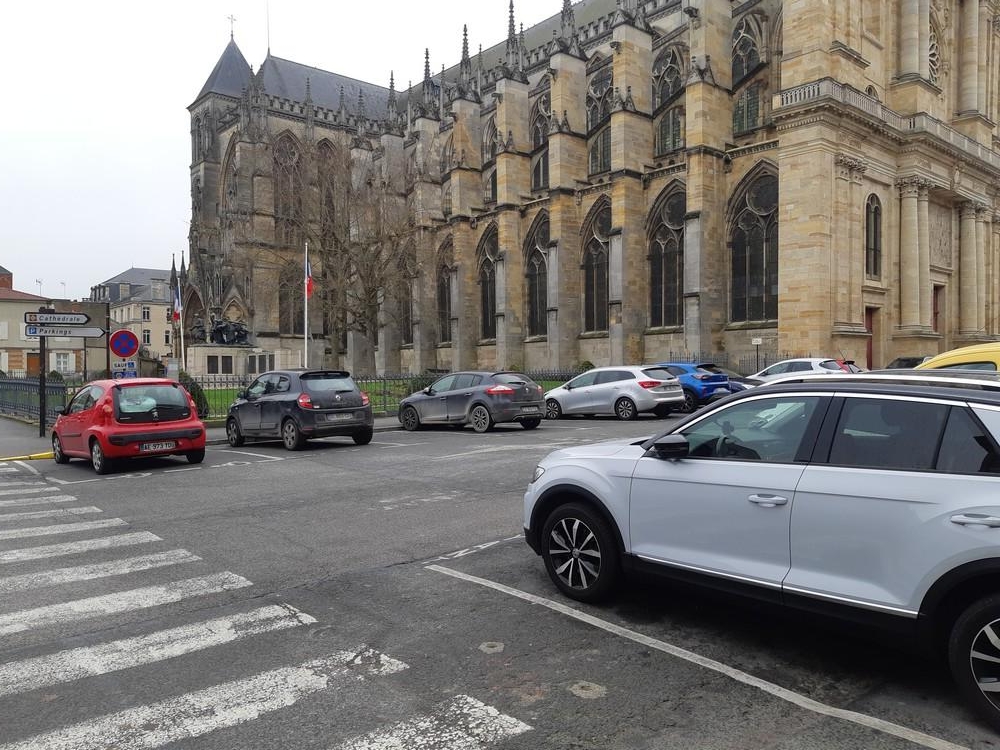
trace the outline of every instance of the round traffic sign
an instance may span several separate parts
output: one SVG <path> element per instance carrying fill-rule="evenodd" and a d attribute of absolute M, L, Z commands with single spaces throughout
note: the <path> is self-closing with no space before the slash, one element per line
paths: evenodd
<path fill-rule="evenodd" d="M 134 356 L 137 352 L 139 348 L 139 340 L 135 333 L 127 329 L 124 329 L 113 332 L 109 339 L 109 346 L 112 352 L 119 357 L 126 358 Z"/>

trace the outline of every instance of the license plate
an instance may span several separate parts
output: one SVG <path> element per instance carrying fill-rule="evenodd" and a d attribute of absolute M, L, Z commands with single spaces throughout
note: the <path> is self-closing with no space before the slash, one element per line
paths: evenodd
<path fill-rule="evenodd" d="M 723 393 L 728 392 L 728 388 L 724 387 L 717 387 L 714 391 L 714 393 Z"/>
<path fill-rule="evenodd" d="M 536 406 L 524 406 L 526 407 L 522 407 L 522 411 L 525 412 L 538 412 L 540 407 Z"/>
<path fill-rule="evenodd" d="M 354 417 L 353 413 L 337 413 L 332 415 L 328 415 L 328 419 L 332 421 L 347 421 L 353 419 Z"/>
<path fill-rule="evenodd" d="M 171 450 L 176 447 L 176 443 L 173 441 L 161 441 L 159 442 L 149 442 L 140 444 L 140 450 L 143 452 L 151 452 L 167 450 Z"/>

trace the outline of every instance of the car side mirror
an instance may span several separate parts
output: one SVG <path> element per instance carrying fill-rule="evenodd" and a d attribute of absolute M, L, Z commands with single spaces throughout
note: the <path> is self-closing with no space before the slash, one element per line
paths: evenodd
<path fill-rule="evenodd" d="M 430 395 L 434 395 L 435 391 L 432 387 L 429 386 L 423 390 L 423 393 L 430 396 Z"/>
<path fill-rule="evenodd" d="M 573 389 L 574 386 L 568 383 L 563 386 L 565 390 L 569 391 Z"/>
<path fill-rule="evenodd" d="M 69 414 L 69 407 L 62 408 L 64 409 L 59 410 L 58 414 L 62 416 L 65 416 Z"/>
<path fill-rule="evenodd" d="M 663 459 L 679 459 L 689 456 L 690 448 L 687 438 L 685 436 L 676 434 L 669 434 L 661 437 L 654 442 L 653 449 L 657 457 Z"/>

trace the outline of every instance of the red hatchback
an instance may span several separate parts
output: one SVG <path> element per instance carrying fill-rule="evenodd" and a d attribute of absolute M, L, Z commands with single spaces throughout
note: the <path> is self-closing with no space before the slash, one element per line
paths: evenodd
<path fill-rule="evenodd" d="M 206 433 L 195 404 L 187 390 L 177 382 L 161 378 L 139 378 L 122 380 L 101 380 L 90 382 L 77 392 L 68 406 L 61 412 L 52 429 L 52 445 L 54 460 L 63 465 L 73 457 L 88 458 L 98 474 L 109 474 L 118 459 L 170 455 L 184 455 L 190 463 L 200 463 L 205 456 Z"/>

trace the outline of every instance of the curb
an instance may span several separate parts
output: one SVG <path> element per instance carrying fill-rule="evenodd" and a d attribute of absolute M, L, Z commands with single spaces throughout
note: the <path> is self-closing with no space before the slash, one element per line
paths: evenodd
<path fill-rule="evenodd" d="M 53 452 L 47 452 L 16 456 L 0 457 L 0 461 L 21 461 L 28 460 L 51 459 L 53 458 Z"/>

